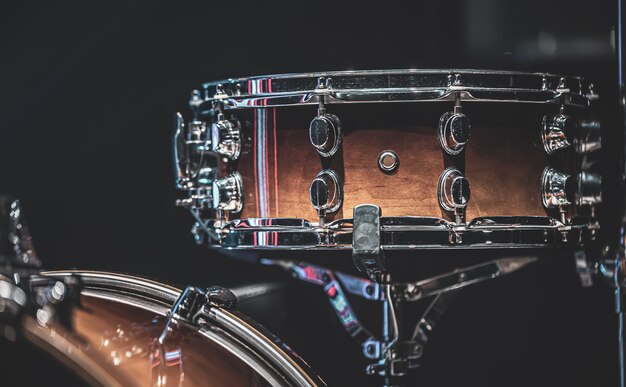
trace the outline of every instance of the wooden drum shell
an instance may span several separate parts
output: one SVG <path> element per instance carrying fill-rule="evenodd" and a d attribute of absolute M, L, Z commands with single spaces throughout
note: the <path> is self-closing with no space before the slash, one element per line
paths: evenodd
<path fill-rule="evenodd" d="M 301 218 L 317 222 L 317 213 L 310 203 L 309 187 L 318 172 L 327 168 L 335 170 L 343 181 L 343 205 L 336 213 L 327 215 L 327 220 L 351 218 L 354 206 L 366 203 L 381 206 L 383 216 L 416 216 L 452 219 L 452 215 L 439 206 L 437 191 L 438 178 L 445 168 L 454 165 L 464 173 L 471 185 L 471 198 L 466 210 L 467 219 L 486 216 L 556 216 L 553 211 L 548 211 L 542 206 L 540 184 L 543 169 L 549 164 L 568 174 L 576 173 L 576 153 L 570 148 L 549 157 L 543 149 L 540 131 L 544 114 L 557 114 L 559 107 L 554 104 L 464 103 L 462 111 L 471 121 L 470 139 L 463 152 L 455 156 L 448 155 L 441 149 L 437 135 L 440 115 L 453 109 L 452 102 L 429 102 L 425 103 L 391 103 L 331 105 L 327 110 L 341 119 L 343 140 L 340 152 L 329 158 L 320 157 L 309 141 L 308 125 L 317 112 L 312 106 L 271 108 L 238 111 L 234 115 L 242 122 L 245 142 L 243 155 L 231 167 L 243 176 L 244 206 L 240 214 L 230 214 L 231 218 Z M 399 156 L 400 166 L 391 173 L 383 172 L 377 165 L 378 154 L 386 150 L 393 150 Z"/>

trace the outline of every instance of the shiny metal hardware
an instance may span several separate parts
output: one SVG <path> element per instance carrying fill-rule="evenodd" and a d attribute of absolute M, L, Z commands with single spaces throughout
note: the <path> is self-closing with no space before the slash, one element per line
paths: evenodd
<path fill-rule="evenodd" d="M 2 322 L 13 322 L 20 314 L 27 303 L 28 299 L 27 293 L 7 277 L 0 276 L 0 324 L 4 329 L 0 330 L 0 335 L 11 341 L 16 340 L 16 329 L 10 325 L 3 326 Z"/>
<path fill-rule="evenodd" d="M 577 176 L 577 184 L 576 205 L 594 205 L 600 203 L 602 200 L 602 176 L 599 174 L 588 172 L 580 172 Z"/>
<path fill-rule="evenodd" d="M 385 266 L 384 253 L 381 247 L 381 226 L 380 222 L 381 214 L 381 210 L 379 206 L 368 204 L 364 204 L 354 207 L 353 214 L 352 255 L 353 260 L 356 267 L 374 281 L 380 281 L 381 276 L 386 270 Z"/>
<path fill-rule="evenodd" d="M 212 208 L 216 209 L 228 211 L 235 213 L 240 212 L 243 207 L 243 183 L 240 173 L 235 171 L 226 177 L 218 179 L 213 182 L 212 196 L 213 202 Z"/>
<path fill-rule="evenodd" d="M 195 189 L 189 190 L 189 197 L 184 199 L 180 199 L 176 201 L 176 205 L 185 208 L 198 210 L 201 209 L 216 209 L 238 213 L 243 207 L 243 182 L 240 174 L 236 171 L 226 177 L 217 179 L 211 183 L 210 187 L 202 187 Z"/>
<path fill-rule="evenodd" d="M 564 94 L 568 96 L 566 103 L 587 108 L 589 101 L 585 85 L 580 77 L 565 77 L 567 88 L 557 88 L 562 77 L 552 74 L 529 73 L 481 70 L 454 70 L 451 75 L 450 69 L 402 69 L 398 70 L 348 71 L 316 73 L 279 74 L 261 77 L 230 79 L 204 83 L 207 97 L 195 108 L 199 110 L 210 108 L 214 101 L 225 102 L 225 109 L 252 109 L 260 107 L 273 107 L 299 105 L 316 105 L 319 101 L 319 97 L 324 96 L 326 104 L 332 104 L 362 102 L 381 102 L 454 101 L 460 93 L 463 100 L 496 101 L 511 103 L 532 102 L 562 104 Z M 330 77 L 333 81 L 332 88 L 317 80 L 320 78 L 327 82 Z M 271 81 L 272 91 L 259 87 Z"/>
<path fill-rule="evenodd" d="M 325 215 L 328 213 L 335 213 L 341 206 L 343 198 L 343 192 L 342 183 L 340 178 L 335 171 L 328 169 L 319 172 L 311 183 L 310 190 L 310 200 L 312 205 L 318 212 L 320 220 L 320 226 L 323 225 Z"/>
<path fill-rule="evenodd" d="M 499 259 L 468 267 L 417 282 L 407 283 L 395 283 L 387 273 L 377 276 L 375 280 L 369 280 L 308 263 L 285 260 L 263 259 L 262 263 L 268 265 L 276 265 L 292 273 L 295 278 L 315 285 L 322 286 L 339 320 L 348 334 L 361 345 L 365 358 L 378 361 L 366 367 L 366 372 L 371 375 L 377 374 L 384 377 L 404 377 L 413 369 L 417 368 L 428 340 L 439 321 L 461 288 L 512 273 L 536 261 L 535 257 L 520 256 Z M 346 293 L 383 303 L 383 334 L 380 340 L 374 337 L 367 329 L 362 326 L 344 293 L 344 288 Z M 397 306 L 399 302 L 410 302 L 422 300 L 428 297 L 434 297 L 408 336 L 405 331 L 407 325 Z"/>
<path fill-rule="evenodd" d="M 219 113 L 216 122 L 212 124 L 211 141 L 211 149 L 218 154 L 225 156 L 232 160 L 237 160 L 241 153 L 242 148 L 241 129 L 238 121 L 225 119 L 223 114 Z"/>
<path fill-rule="evenodd" d="M 450 212 L 454 212 L 455 216 L 455 221 L 458 225 L 464 222 L 464 211 L 470 199 L 470 184 L 466 177 L 455 167 L 448 167 L 441 175 L 438 182 L 438 197 L 440 206 L 445 210 Z"/>
<path fill-rule="evenodd" d="M 524 248 L 541 248 L 567 245 L 576 246 L 583 244 L 585 234 L 591 229 L 589 224 L 565 224 L 559 220 L 546 216 L 499 216 L 474 218 L 462 227 L 455 223 L 441 218 L 423 217 L 382 217 L 380 221 L 381 227 L 381 241 L 385 250 L 407 250 L 460 248 L 471 247 L 479 249 Z M 265 248 L 291 250 L 296 249 L 324 251 L 329 248 L 336 250 L 351 250 L 353 239 L 353 219 L 339 219 L 327 224 L 322 228 L 304 219 L 253 218 L 255 219 L 237 219 L 226 223 L 220 230 L 222 247 L 235 250 L 243 250 Z M 279 243 L 269 243 L 268 235 L 276 237 Z M 452 234 L 462 236 L 461 240 L 451 238 Z M 562 233 L 567 233 L 567 241 L 562 240 Z"/>
<path fill-rule="evenodd" d="M 541 182 L 542 204 L 547 208 L 557 208 L 564 214 L 564 207 L 569 206 L 571 202 L 567 194 L 566 188 L 570 175 L 562 173 L 551 167 L 546 167 L 543 172 Z"/>
<path fill-rule="evenodd" d="M 54 322 L 63 326 L 67 329 L 71 329 L 73 325 L 72 310 L 80 304 L 80 295 L 83 289 L 83 283 L 79 277 L 71 275 L 60 278 L 51 277 L 47 278 L 37 275 L 28 277 L 32 284 L 33 278 L 37 278 L 38 286 L 31 288 L 28 295 L 29 299 L 28 302 L 32 304 L 37 323 L 42 326 L 46 326 Z"/>
<path fill-rule="evenodd" d="M 455 270 L 454 271 L 413 283 L 394 284 L 394 291 L 400 301 L 417 301 L 427 297 L 434 296 L 481 282 L 512 273 L 526 266 L 531 263 L 536 262 L 538 258 L 532 257 L 518 256 L 520 257 L 512 257 L 502 258 Z"/>
<path fill-rule="evenodd" d="M 325 82 L 323 78 L 319 78 L 316 92 L 320 92 L 319 99 L 318 114 L 311 122 L 309 128 L 309 140 L 316 150 L 321 156 L 326 158 L 334 155 L 338 151 L 342 141 L 342 134 L 341 123 L 338 117 L 332 114 L 326 113 L 325 102 L 325 97 L 324 93 L 330 89 L 331 81 L 329 77 Z"/>
<path fill-rule="evenodd" d="M 599 120 L 593 119 L 586 119 L 584 120 L 580 120 L 578 124 L 579 130 L 579 137 L 575 141 L 576 149 L 579 154 L 588 154 L 600 150 L 602 146 L 601 143 L 601 124 Z"/>
<path fill-rule="evenodd" d="M 177 113 L 175 119 L 174 150 L 174 157 L 177 171 L 176 184 L 179 189 L 186 190 L 205 185 L 209 185 L 217 178 L 219 169 L 219 156 L 224 156 L 236 161 L 241 152 L 241 133 L 238 121 L 231 121 L 224 118 L 223 114 L 219 113 L 217 121 L 211 125 L 210 131 L 206 121 L 193 120 L 186 125 L 181 114 Z"/>
<path fill-rule="evenodd" d="M 537 261 L 537 257 L 527 256 L 516 256 L 496 259 L 471 266 L 461 268 L 436 276 L 415 282 L 393 282 L 392 287 L 395 301 L 403 302 L 413 302 L 444 293 L 513 273 Z M 383 285 L 375 281 L 340 272 L 335 272 L 323 267 L 308 263 L 271 259 L 264 259 L 262 263 L 268 265 L 277 265 L 289 271 L 299 280 L 315 284 L 322 285 L 329 272 L 338 279 L 346 293 L 372 301 L 385 301 Z"/>
<path fill-rule="evenodd" d="M 556 91 L 560 93 L 566 94 L 571 92 L 571 90 L 568 85 L 568 79 L 564 77 L 562 77 L 559 80 L 557 88 L 556 86 Z"/>
<path fill-rule="evenodd" d="M 200 90 L 194 89 L 191 93 L 191 95 L 188 103 L 189 105 L 192 109 L 196 108 L 200 106 L 204 99 L 201 94 Z"/>
<path fill-rule="evenodd" d="M 183 321 L 194 324 L 198 317 L 203 311 L 203 309 L 207 303 L 207 299 L 204 290 L 196 287 L 188 286 L 181 294 L 177 301 L 175 302 L 170 311 L 170 315 L 172 319 Z"/>
<path fill-rule="evenodd" d="M 553 115 L 549 114 L 544 116 L 542 124 L 541 136 L 545 152 L 550 155 L 559 150 L 567 148 L 571 146 L 571 142 L 568 138 L 567 134 L 572 132 L 574 121 L 571 117 L 560 113 Z"/>
<path fill-rule="evenodd" d="M 19 200 L 14 200 L 10 202 L 8 213 L 8 231 L 7 235 L 13 251 L 7 253 L 16 260 L 15 264 L 35 267 L 39 267 L 41 263 L 36 254 L 29 228 L 26 222 Z"/>
<path fill-rule="evenodd" d="M 174 158 L 177 172 L 176 181 L 177 188 L 184 190 L 192 189 L 204 185 L 210 184 L 217 177 L 218 171 L 218 157 L 212 150 L 206 122 L 203 121 L 193 120 L 186 126 L 181 114 L 177 112 L 175 120 L 174 149 Z"/>
<path fill-rule="evenodd" d="M 229 289 L 218 286 L 212 286 L 207 288 L 205 294 L 208 300 L 208 303 L 212 306 L 218 307 L 230 310 L 236 308 L 238 300 L 235 294 L 231 291 Z"/>
<path fill-rule="evenodd" d="M 324 382 L 289 348 L 277 337 L 269 333 L 257 323 L 236 312 L 221 306 L 220 296 L 217 300 L 213 297 L 216 293 L 208 289 L 204 292 L 208 303 L 203 308 L 205 312 L 190 327 L 195 331 L 194 337 L 216 344 L 221 347 L 235 349 L 232 354 L 246 363 L 253 370 L 261 374 L 268 385 L 275 386 L 325 386 Z M 66 282 L 64 277 L 71 276 L 79 279 L 85 295 L 107 300 L 111 303 L 138 308 L 151 314 L 158 322 L 164 319 L 169 323 L 161 333 L 165 333 L 161 348 L 178 351 L 180 340 L 170 342 L 167 330 L 175 334 L 178 322 L 172 317 L 171 310 L 181 297 L 183 291 L 168 285 L 138 277 L 113 273 L 71 270 L 67 271 L 45 272 L 31 278 L 30 284 L 33 288 L 48 286 L 51 280 Z M 167 385 L 180 385 L 177 371 L 172 368 L 173 374 L 168 373 Z M 158 329 L 162 324 L 149 323 L 150 318 L 147 322 L 151 325 L 150 338 L 154 338 L 154 328 Z M 177 361 L 179 353 L 170 354 L 164 359 Z M 150 367 L 154 365 L 146 358 L 145 366 Z M 154 343 L 157 347 L 161 344 L 158 337 Z M 70 312 L 76 312 L 77 308 L 68 308 Z M 143 348 L 150 349 L 150 345 L 146 343 Z M 105 381 L 96 384 L 111 385 Z M 204 288 L 196 288 L 201 294 Z M 104 345 L 95 340 L 96 345 Z M 188 358 L 182 352 L 186 362 Z"/>
<path fill-rule="evenodd" d="M 237 297 L 229 290 L 225 288 L 214 286 L 205 289 L 189 286 L 181 294 L 170 310 L 170 316 L 177 320 L 181 320 L 190 323 L 195 323 L 200 315 L 207 312 L 206 309 L 214 306 L 226 309 L 232 309 L 236 307 L 237 303 Z"/>
<path fill-rule="evenodd" d="M 438 136 L 442 149 L 447 153 L 451 155 L 457 155 L 462 152 L 469 139 L 471 129 L 471 125 L 468 117 L 462 113 L 462 108 L 458 97 L 455 102 L 454 111 L 445 113 L 440 117 Z"/>
<path fill-rule="evenodd" d="M 398 156 L 393 150 L 387 150 L 382 152 L 378 155 L 377 162 L 378 165 L 381 170 L 388 173 L 395 171 L 398 167 L 400 162 Z"/>

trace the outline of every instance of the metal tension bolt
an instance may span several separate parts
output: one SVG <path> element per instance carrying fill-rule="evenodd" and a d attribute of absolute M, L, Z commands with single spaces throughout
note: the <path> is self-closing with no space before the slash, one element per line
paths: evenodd
<path fill-rule="evenodd" d="M 320 221 L 323 222 L 323 217 L 328 213 L 336 212 L 341 207 L 343 195 L 342 183 L 340 178 L 335 171 L 328 169 L 319 172 L 311 183 L 310 190 L 310 200 L 313 207 L 317 210 L 320 217 Z"/>
<path fill-rule="evenodd" d="M 571 204 L 569 197 L 568 199 L 567 188 L 568 188 L 570 175 L 562 173 L 551 167 L 546 167 L 543 172 L 541 182 L 542 203 L 546 209 L 558 208 L 561 215 L 561 222 L 566 223 L 565 215 L 566 211 L 565 208 Z"/>
<path fill-rule="evenodd" d="M 438 197 L 440 206 L 445 210 L 456 213 L 455 214 L 457 224 L 463 222 L 463 211 L 466 207 L 470 199 L 470 195 L 471 191 L 469 182 L 465 176 L 455 167 L 448 167 L 440 176 L 438 184 Z"/>
<path fill-rule="evenodd" d="M 326 112 L 324 101 L 325 95 L 319 95 L 319 99 L 318 115 L 311 121 L 309 128 L 309 140 L 319 154 L 323 157 L 331 157 L 338 151 L 341 144 L 342 138 L 341 122 L 337 116 Z M 331 86 L 331 79 L 320 78 L 318 81 L 317 91 L 327 91 Z"/>
<path fill-rule="evenodd" d="M 311 121 L 309 128 L 309 138 L 311 143 L 322 157 L 331 157 L 339 150 L 342 139 L 341 123 L 336 115 L 325 113 L 321 113 Z"/>
<path fill-rule="evenodd" d="M 213 182 L 212 190 L 213 200 L 213 208 L 223 210 L 230 211 L 234 213 L 240 212 L 243 208 L 243 182 L 239 172 L 233 172 L 232 174 L 224 178 L 220 178 Z"/>
<path fill-rule="evenodd" d="M 572 145 L 566 134 L 571 132 L 575 124 L 573 118 L 561 113 L 555 115 L 545 115 L 543 119 L 541 134 L 543 144 L 545 152 L 550 155 L 561 149 L 567 148 Z"/>
<path fill-rule="evenodd" d="M 225 119 L 222 113 L 220 113 L 216 122 L 212 124 L 211 139 L 211 147 L 214 152 L 227 157 L 232 160 L 236 160 L 240 156 L 242 148 L 241 133 L 240 125 L 238 121 Z"/>
<path fill-rule="evenodd" d="M 471 128 L 470 122 L 468 117 L 462 113 L 462 108 L 459 101 L 458 98 L 455 104 L 454 111 L 445 113 L 440 117 L 438 136 L 442 149 L 447 153 L 451 155 L 457 155 L 462 152 L 469 139 Z"/>
<path fill-rule="evenodd" d="M 177 112 L 175 122 L 174 147 L 174 157 L 177 170 L 176 183 L 178 189 L 187 190 L 211 183 L 217 177 L 218 167 L 218 162 L 216 154 L 210 147 L 206 122 L 197 120 L 194 120 L 185 125 L 182 115 Z"/>

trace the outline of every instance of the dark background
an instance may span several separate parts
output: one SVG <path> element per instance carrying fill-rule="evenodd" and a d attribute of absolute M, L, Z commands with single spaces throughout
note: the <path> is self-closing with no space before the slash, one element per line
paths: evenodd
<path fill-rule="evenodd" d="M 229 286 L 282 277 L 282 273 L 220 257 L 206 248 L 195 246 L 189 232 L 192 218 L 173 204 L 179 196 L 174 187 L 171 148 L 173 114 L 179 110 L 188 116 L 188 94 L 206 80 L 271 73 L 358 69 L 411 68 L 475 68 L 543 71 L 583 76 L 594 81 L 602 99 L 598 108 L 607 124 L 613 122 L 617 103 L 616 74 L 612 29 L 616 19 L 616 3 L 609 1 L 530 1 L 470 0 L 459 2 L 410 2 L 352 3 L 292 2 L 271 7 L 259 2 L 73 2 L 67 1 L 17 2 L 0 6 L 0 190 L 22 199 L 39 254 L 47 268 L 82 268 L 136 273 L 179 284 L 221 284 Z M 422 371 L 427 385 L 609 385 L 617 382 L 616 332 L 609 288 L 599 282 L 591 289 L 581 289 L 571 258 L 537 265 L 509 277 L 466 290 L 446 317 L 427 350 Z M 319 320 L 309 321 L 318 331 L 280 332 L 330 382 L 348 381 L 340 370 L 362 360 L 356 346 L 340 351 L 332 348 L 346 337 L 329 332 L 337 327 L 325 303 L 320 304 Z M 324 342 L 325 356 L 306 345 L 315 340 Z M 609 177 L 614 175 L 611 157 L 604 166 Z M 293 284 L 306 297 L 314 290 Z M 604 232 L 610 240 L 616 228 Z M 611 144 L 611 131 L 602 140 Z"/>

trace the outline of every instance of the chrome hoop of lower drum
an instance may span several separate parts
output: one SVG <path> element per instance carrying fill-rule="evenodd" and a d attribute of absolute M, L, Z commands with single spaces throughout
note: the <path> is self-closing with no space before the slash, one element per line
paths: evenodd
<path fill-rule="evenodd" d="M 67 271 L 44 272 L 30 277 L 29 286 L 32 293 L 50 300 L 24 319 L 22 328 L 26 337 L 83 376 L 87 382 L 97 385 L 204 385 L 208 384 L 225 385 L 319 386 L 325 384 L 297 355 L 262 327 L 232 309 L 237 298 L 230 291 L 216 287 L 205 289 L 189 287 L 183 291 L 163 284 L 137 277 L 110 273 L 72 270 Z"/>

